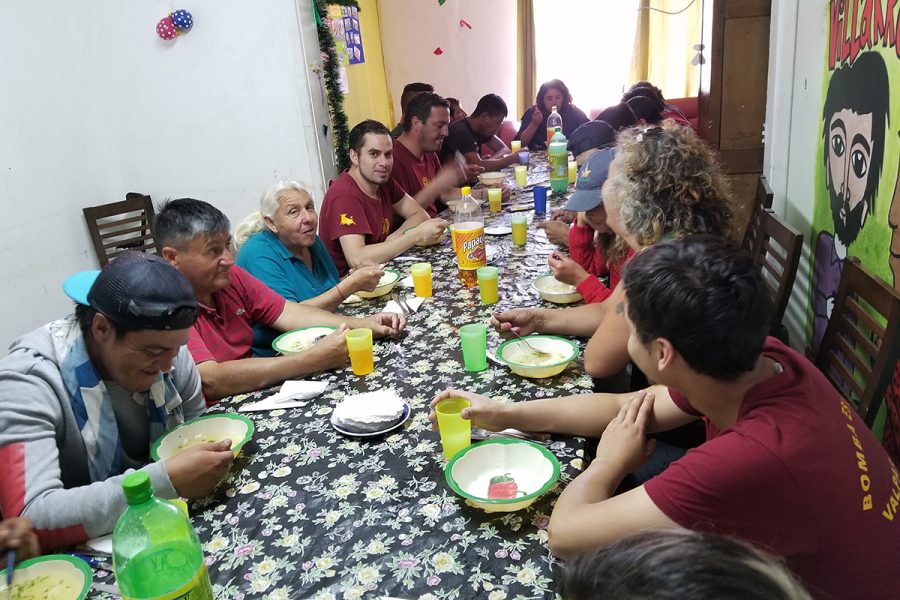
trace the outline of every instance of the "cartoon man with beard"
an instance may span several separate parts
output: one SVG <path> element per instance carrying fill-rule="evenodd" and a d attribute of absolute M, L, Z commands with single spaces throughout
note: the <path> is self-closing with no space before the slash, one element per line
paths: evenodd
<path fill-rule="evenodd" d="M 816 242 L 812 287 L 813 328 L 812 349 L 817 350 L 824 334 L 833 306 L 842 270 L 842 263 L 847 255 L 848 248 L 857 238 L 869 215 L 874 212 L 883 159 L 885 126 L 889 119 L 889 85 L 887 71 L 883 58 L 876 52 L 862 53 L 852 64 L 846 64 L 834 72 L 829 83 L 823 113 L 824 158 L 826 181 L 834 227 L 834 236 L 823 229 Z"/>

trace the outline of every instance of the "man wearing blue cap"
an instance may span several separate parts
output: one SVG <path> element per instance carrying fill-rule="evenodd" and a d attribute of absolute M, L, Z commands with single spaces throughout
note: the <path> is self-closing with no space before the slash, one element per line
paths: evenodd
<path fill-rule="evenodd" d="M 77 303 L 74 314 L 27 333 L 11 344 L 9 355 L 0 361 L 0 482 L 0 512 L 9 517 L 20 515 L 31 519 L 44 549 L 72 545 L 110 532 L 126 506 L 120 483 L 122 474 L 134 468 L 148 473 L 157 494 L 163 497 L 203 497 L 213 490 L 232 463 L 230 441 L 193 447 L 169 459 L 149 464 L 151 444 L 167 431 L 204 410 L 198 373 L 184 343 L 200 309 L 188 280 L 160 257 L 127 251 L 100 270 L 71 277 L 64 289 Z"/>
<path fill-rule="evenodd" d="M 586 159 L 578 175 L 575 191 L 564 206 L 565 210 L 579 213 L 577 220 L 568 233 L 568 241 L 571 257 L 557 250 L 549 256 L 548 263 L 556 278 L 561 281 L 575 286 L 588 305 L 602 302 L 608 298 L 619 281 L 621 268 L 634 252 L 630 250 L 620 259 L 609 264 L 607 259 L 616 237 L 606 223 L 606 216 L 601 189 L 607 178 L 610 164 L 615 156 L 614 148 L 597 149 Z M 542 333 L 572 333 L 563 329 L 564 323 L 573 319 L 572 310 L 579 311 L 576 321 L 581 323 L 586 315 L 583 308 L 558 310 L 551 310 L 536 308 L 523 308 L 497 313 L 493 318 L 494 326 L 502 330 L 518 326 L 526 320 L 531 323 L 540 323 Z M 608 276 L 610 285 L 604 285 L 597 276 Z"/>

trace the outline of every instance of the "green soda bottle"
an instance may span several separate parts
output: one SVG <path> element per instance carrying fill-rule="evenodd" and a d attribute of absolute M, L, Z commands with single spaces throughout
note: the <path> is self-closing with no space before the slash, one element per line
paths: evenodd
<path fill-rule="evenodd" d="M 174 599 L 195 600 L 213 600 L 213 595 L 200 542 L 187 516 L 172 502 L 154 497 L 150 480 L 146 473 L 138 471 L 127 475 L 122 482 L 128 506 L 116 525 L 113 534 L 113 563 L 115 575 L 123 600 L 170 600 Z"/>
<path fill-rule="evenodd" d="M 568 161 L 567 140 L 561 131 L 561 128 L 557 127 L 555 132 L 550 141 L 548 149 L 548 159 L 550 170 L 550 183 L 551 189 L 554 194 L 564 194 L 568 188 Z"/>

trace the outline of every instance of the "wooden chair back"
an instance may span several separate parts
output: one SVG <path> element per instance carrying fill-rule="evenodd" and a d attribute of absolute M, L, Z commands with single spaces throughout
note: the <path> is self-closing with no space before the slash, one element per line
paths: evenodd
<path fill-rule="evenodd" d="M 814 363 L 831 381 L 837 389 L 856 409 L 866 424 L 871 427 L 881 403 L 898 358 L 900 347 L 900 296 L 890 286 L 863 267 L 856 257 L 848 257 L 844 262 L 835 304 Z"/>
<path fill-rule="evenodd" d="M 756 247 L 756 260 L 760 264 L 764 281 L 771 291 L 774 305 L 772 325 L 776 329 L 782 321 L 792 290 L 802 251 L 803 235 L 786 223 L 770 209 L 765 209 L 762 214 Z"/>
<path fill-rule="evenodd" d="M 752 255 L 756 255 L 764 213 L 766 209 L 771 209 L 774 195 L 765 177 L 760 175 L 752 209 L 747 225 L 742 243 L 741 248 Z"/>
<path fill-rule="evenodd" d="M 89 229 L 93 245 L 101 267 L 105 265 L 120 252 L 130 250 L 142 252 L 159 253 L 159 248 L 153 237 L 152 228 L 154 210 L 150 196 L 134 193 L 128 193 L 125 200 L 103 205 L 83 208 L 83 213 Z"/>

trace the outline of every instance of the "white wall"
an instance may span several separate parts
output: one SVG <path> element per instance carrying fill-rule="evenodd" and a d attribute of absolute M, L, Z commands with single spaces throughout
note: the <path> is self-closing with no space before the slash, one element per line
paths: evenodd
<path fill-rule="evenodd" d="M 308 82 L 309 64 L 320 59 L 309 0 L 258 0 L 250 4 L 236 0 L 196 0 L 184 6 L 194 14 L 194 29 L 170 43 L 156 37 L 155 22 L 179 6 L 163 0 L 95 0 L 83 3 L 47 0 L 40 2 L 7 2 L 0 5 L 0 184 L 0 277 L 5 291 L 0 299 L 0 344 L 4 346 L 17 335 L 70 311 L 71 304 L 61 292 L 61 283 L 68 274 L 97 265 L 80 208 L 123 199 L 127 191 L 149 193 L 156 203 L 170 197 L 192 196 L 216 204 L 236 223 L 255 207 L 261 192 L 275 178 L 290 177 L 309 183 L 317 200 L 324 194 L 324 175 L 334 176 L 330 138 L 322 138 L 320 124 L 327 121 L 317 81 Z"/>
<path fill-rule="evenodd" d="M 516 2 L 509 0 L 452 0 L 439 7 L 437 0 L 379 0 L 384 62 L 395 121 L 400 119 L 400 97 L 403 87 L 409 82 L 425 82 L 433 85 L 437 94 L 459 98 L 470 114 L 480 97 L 488 93 L 496 93 L 504 99 L 509 109 L 509 118 L 516 120 L 517 90 L 516 44 L 517 26 Z M 459 27 L 460 18 L 469 23 L 473 29 Z M 444 53 L 437 57 L 433 52 L 439 46 Z"/>
<path fill-rule="evenodd" d="M 825 52 L 827 3 L 820 0 L 773 0 L 772 9 L 764 171 L 775 193 L 773 209 L 804 235 L 804 248 L 790 302 L 785 318 L 792 345 L 800 349 L 807 344 L 806 317 L 809 295 L 811 225 L 814 201 L 814 178 L 817 138 L 820 134 Z"/>

